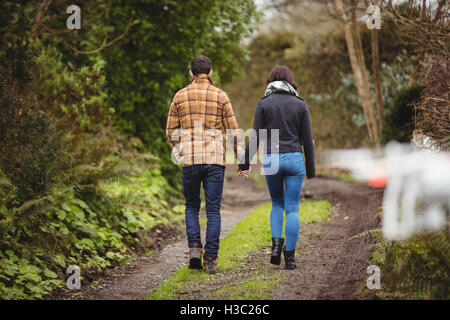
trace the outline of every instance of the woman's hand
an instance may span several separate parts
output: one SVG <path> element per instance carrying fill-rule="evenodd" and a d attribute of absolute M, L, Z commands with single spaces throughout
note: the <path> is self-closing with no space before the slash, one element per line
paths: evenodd
<path fill-rule="evenodd" d="M 247 179 L 250 173 L 251 169 L 251 168 L 250 166 L 248 170 L 241 170 L 238 168 L 237 170 L 240 176 L 241 176 Z"/>

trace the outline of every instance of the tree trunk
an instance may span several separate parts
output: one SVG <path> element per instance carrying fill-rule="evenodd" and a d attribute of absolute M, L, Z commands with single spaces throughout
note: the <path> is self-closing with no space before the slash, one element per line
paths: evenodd
<path fill-rule="evenodd" d="M 368 74 L 363 53 L 361 40 L 355 16 L 353 13 L 352 19 L 349 19 L 346 14 L 342 0 L 335 0 L 336 9 L 343 21 L 346 41 L 349 56 L 352 69 L 356 82 L 359 97 L 360 97 L 364 114 L 369 135 L 369 141 L 373 143 L 377 143 L 379 136 L 378 127 L 374 110 L 374 105 L 372 99 L 372 95 L 369 84 Z"/>
<path fill-rule="evenodd" d="M 378 116 L 378 129 L 381 134 L 383 124 L 384 114 L 384 110 L 382 94 L 382 81 L 380 71 L 379 51 L 379 47 L 378 30 L 374 29 L 371 32 L 371 39 L 372 61 L 372 66 L 374 77 L 376 96 Z"/>

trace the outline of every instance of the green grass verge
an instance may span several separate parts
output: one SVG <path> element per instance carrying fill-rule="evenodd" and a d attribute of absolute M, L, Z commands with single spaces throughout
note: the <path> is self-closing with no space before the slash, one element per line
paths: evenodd
<path fill-rule="evenodd" d="M 187 265 L 176 271 L 174 275 L 159 286 L 152 292 L 149 298 L 153 300 L 184 299 L 192 292 L 202 292 L 204 286 L 214 286 L 214 283 L 219 283 L 218 289 L 206 295 L 207 298 L 233 299 L 262 299 L 284 278 L 281 270 L 266 269 L 271 265 L 262 263 L 257 269 L 240 277 L 238 282 L 223 280 L 246 267 L 245 261 L 251 252 L 255 252 L 269 246 L 271 242 L 270 219 L 271 203 L 265 203 L 255 208 L 247 217 L 240 221 L 228 235 L 221 241 L 218 261 L 219 275 L 210 275 L 202 271 L 189 269 Z M 331 207 L 327 201 L 301 201 L 299 210 L 301 223 L 324 222 L 328 220 Z"/>
<path fill-rule="evenodd" d="M 335 178 L 340 180 L 353 182 L 360 183 L 366 183 L 366 181 L 357 179 L 352 176 L 349 171 L 341 169 L 325 167 L 320 165 L 316 167 L 316 172 L 318 175 L 322 175 Z"/>
<path fill-rule="evenodd" d="M 230 300 L 262 300 L 270 298 L 270 293 L 275 286 L 279 284 L 281 280 L 285 279 L 285 274 L 284 274 L 278 270 L 274 272 L 261 272 L 253 276 L 252 276 L 238 284 L 234 283 L 227 284 L 206 296 L 209 299 L 221 299 L 225 297 Z"/>
<path fill-rule="evenodd" d="M 329 202 L 325 200 L 318 201 L 301 201 L 299 209 L 300 217 L 300 223 L 328 222 L 330 218 L 331 206 Z"/>

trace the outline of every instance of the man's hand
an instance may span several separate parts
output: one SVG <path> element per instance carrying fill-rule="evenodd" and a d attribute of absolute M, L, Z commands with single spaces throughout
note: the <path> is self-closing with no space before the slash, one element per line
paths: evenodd
<path fill-rule="evenodd" d="M 241 170 L 238 168 L 237 170 L 240 176 L 241 176 L 247 179 L 250 173 L 251 169 L 251 168 L 250 166 L 248 170 Z"/>

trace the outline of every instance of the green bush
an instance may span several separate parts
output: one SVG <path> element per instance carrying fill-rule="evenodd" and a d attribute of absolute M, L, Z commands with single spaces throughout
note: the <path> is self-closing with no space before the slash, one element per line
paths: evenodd
<path fill-rule="evenodd" d="M 90 64 L 79 67 L 69 62 L 65 62 L 60 51 L 54 47 L 45 47 L 38 41 L 34 41 L 33 48 L 38 54 L 35 58 L 35 68 L 33 68 L 33 80 L 28 88 L 33 99 L 39 103 L 40 109 L 50 113 L 57 122 L 57 128 L 68 132 L 79 133 L 79 131 L 96 131 L 99 127 L 106 126 L 112 121 L 112 114 L 115 108 L 108 108 L 107 94 L 105 89 L 106 81 L 104 73 L 105 61 L 99 57 Z"/>
<path fill-rule="evenodd" d="M 139 152 L 145 150 L 138 139 L 120 133 L 113 126 L 113 116 L 108 107 L 103 72 L 104 63 L 100 59 L 81 67 L 66 62 L 56 48 L 45 47 L 38 41 L 29 42 L 25 30 L 20 28 L 22 9 L 21 4 L 0 3 L 0 17 L 10 21 L 6 26 L 0 18 L 0 272 L 0 299 L 40 299 L 50 296 L 55 290 L 64 288 L 67 267 L 74 264 L 80 267 L 84 284 L 105 268 L 118 264 L 132 256 L 146 251 L 164 237 L 164 230 L 176 228 L 184 210 L 179 192 L 169 186 L 159 167 L 160 160 L 155 156 Z"/>
<path fill-rule="evenodd" d="M 14 184 L 17 189 L 16 196 L 5 204 L 9 207 L 20 205 L 29 200 L 45 193 L 50 182 L 51 178 L 49 171 L 59 152 L 61 145 L 58 141 L 54 141 L 54 135 L 49 119 L 43 114 L 33 110 L 25 104 L 22 100 L 0 91 L 0 166 L 10 181 Z"/>
<path fill-rule="evenodd" d="M 66 276 L 65 271 L 68 265 L 74 264 L 80 267 L 84 279 L 88 280 L 93 275 L 126 259 L 131 255 L 141 254 L 156 244 L 163 231 L 176 228 L 181 220 L 184 210 L 179 193 L 168 185 L 158 168 L 148 168 L 140 173 L 100 182 L 97 187 L 55 186 L 44 196 L 30 201 L 17 208 L 9 209 L 0 201 L 0 291 L 0 297 L 8 299 L 25 299 L 41 298 L 52 293 L 54 289 L 62 287 Z M 3 173 L 0 177 L 0 200 L 8 197 L 8 193 L 15 188 Z"/>
<path fill-rule="evenodd" d="M 14 96 L 3 91 L 0 97 L 0 118 L 2 122 L 0 133 L 0 233 L 0 298 L 11 299 L 38 299 L 48 296 L 58 288 L 64 288 L 65 268 L 72 263 L 79 266 L 85 279 L 136 254 L 142 253 L 161 239 L 162 230 L 176 227 L 183 211 L 179 193 L 168 185 L 158 166 L 159 158 L 134 151 L 134 147 L 139 145 L 138 140 L 128 137 L 123 141 L 117 141 L 117 133 L 111 126 L 93 124 L 88 130 L 81 122 L 74 121 L 74 130 L 57 134 L 51 112 L 45 113 L 27 106 L 27 99 L 20 96 Z"/>
<path fill-rule="evenodd" d="M 399 91 L 393 100 L 392 106 L 387 107 L 384 118 L 381 143 L 385 144 L 392 140 L 395 140 L 399 142 L 410 142 L 414 128 L 414 109 L 413 104 L 419 100 L 423 86 L 413 86 Z"/>
<path fill-rule="evenodd" d="M 418 299 L 443 299 L 448 300 L 450 296 L 448 288 L 450 287 L 450 249 L 449 251 L 450 236 L 450 232 L 435 232 L 421 235 L 412 238 L 406 241 L 399 241 L 393 242 L 382 240 L 376 244 L 373 260 L 374 264 L 378 265 L 382 271 L 382 284 L 383 290 L 377 295 L 381 298 Z"/>

